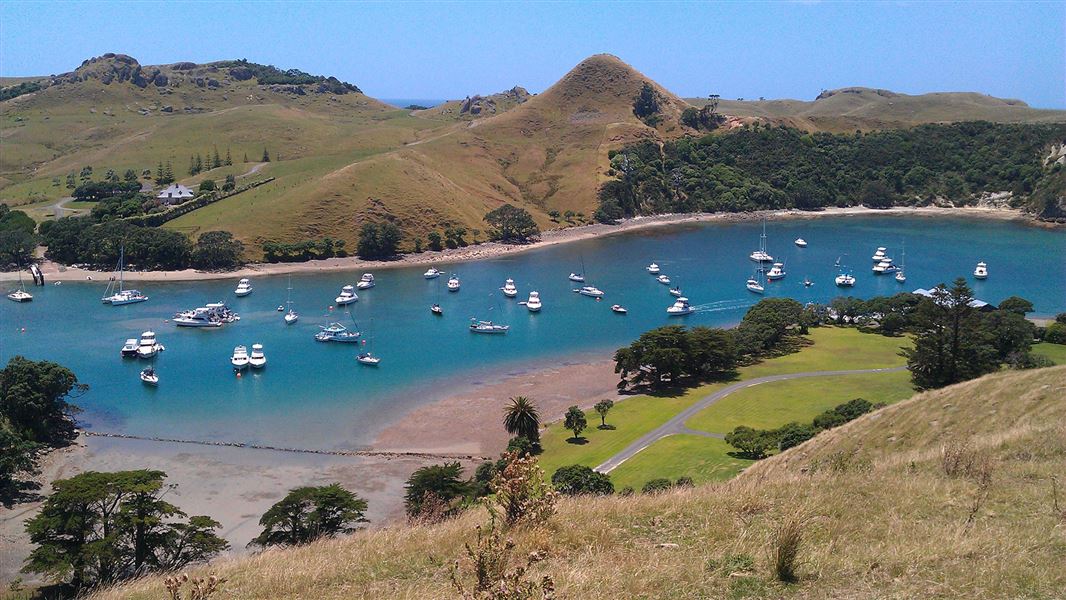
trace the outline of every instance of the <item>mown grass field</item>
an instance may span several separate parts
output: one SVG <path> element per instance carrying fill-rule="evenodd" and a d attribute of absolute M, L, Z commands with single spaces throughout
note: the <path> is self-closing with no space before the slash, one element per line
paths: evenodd
<path fill-rule="evenodd" d="M 1058 344 L 1053 344 L 1044 342 L 1033 346 L 1032 351 L 1034 355 L 1042 356 L 1047 358 L 1057 365 L 1062 365 L 1066 364 L 1066 345 Z"/>
<path fill-rule="evenodd" d="M 826 409 L 859 396 L 875 401 L 894 401 L 911 396 L 907 372 L 869 375 L 856 375 L 830 378 L 842 382 L 839 392 L 824 393 L 832 387 L 822 378 L 763 384 L 731 394 L 690 421 L 689 427 L 723 434 L 732 430 L 719 428 L 732 422 L 757 426 L 764 422 L 779 426 L 791 421 L 806 421 Z M 617 402 L 606 420 L 616 429 L 600 431 L 598 415 L 592 411 L 586 412 L 590 428 L 581 434 L 586 443 L 570 443 L 571 433 L 559 422 L 550 424 L 542 436 L 541 464 L 549 475 L 562 465 L 581 464 L 594 467 L 703 397 L 729 384 L 713 383 L 686 390 L 676 395 L 639 395 Z M 877 368 L 900 366 L 905 363 L 899 352 L 908 339 L 862 333 L 852 328 L 823 327 L 812 329 L 808 338 L 812 344 L 797 352 L 738 369 L 739 381 L 775 374 L 814 371 Z M 690 476 L 699 481 L 713 480 L 734 473 L 746 463 L 725 455 L 727 446 L 704 439 L 679 441 L 665 437 L 613 471 L 611 477 L 637 488 L 650 478 Z M 785 388 L 791 395 L 781 401 L 771 386 L 796 383 L 797 388 Z M 745 400 L 747 392 L 774 397 L 772 402 L 764 407 L 755 400 Z M 707 411 L 716 411 L 706 418 L 715 428 L 696 427 L 692 421 L 703 420 Z M 717 453 L 704 455 L 691 451 L 700 449 Z M 672 469 L 655 468 L 660 461 Z M 854 383 L 845 380 L 849 377 L 863 378 Z M 747 424 L 746 419 L 763 420 Z"/>

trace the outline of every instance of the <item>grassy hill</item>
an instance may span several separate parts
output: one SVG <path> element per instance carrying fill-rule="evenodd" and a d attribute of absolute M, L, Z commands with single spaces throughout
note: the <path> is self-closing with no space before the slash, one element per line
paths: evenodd
<path fill-rule="evenodd" d="M 756 117 L 784 123 L 811 131 L 852 132 L 858 129 L 867 130 L 906 127 L 927 123 L 979 120 L 1010 123 L 1031 122 L 1066 122 L 1066 111 L 1035 109 L 1020 100 L 998 98 L 982 94 L 966 92 L 949 92 L 909 95 L 886 90 L 860 87 L 850 87 L 822 92 L 814 101 L 784 99 L 772 100 L 720 100 L 719 111 L 725 114 L 742 117 Z M 696 98 L 688 101 L 700 107 L 708 100 Z"/>
<path fill-rule="evenodd" d="M 415 115 L 424 118 L 444 121 L 473 120 L 491 116 L 505 112 L 525 102 L 532 96 L 526 89 L 518 86 L 511 89 L 486 96 L 477 95 L 469 96 L 460 100 L 451 100 L 439 105 L 426 109 L 414 111 Z"/>
<path fill-rule="evenodd" d="M 1066 366 L 1033 371 L 1002 373 L 918 396 L 868 415 L 753 466 L 732 481 L 651 495 L 563 500 L 556 516 L 542 527 L 510 532 L 516 546 L 512 566 L 534 550 L 545 558 L 530 569 L 534 579 L 549 573 L 561 598 L 1057 598 L 1066 586 L 1066 573 L 1061 567 L 1066 547 L 1066 506 L 1060 477 L 1066 470 Z M 474 527 L 486 521 L 482 511 L 474 511 L 437 526 L 397 526 L 288 550 L 272 550 L 250 558 L 222 561 L 195 571 L 217 573 L 226 579 L 218 598 L 457 598 L 448 581 L 454 560 L 463 556 L 462 545 L 475 539 Z M 774 555 L 787 532 L 799 532 L 798 582 L 783 585 L 774 578 Z M 97 594 L 98 599 L 163 597 L 161 579 L 150 578 Z M 464 558 L 459 564 L 469 574 L 470 565 Z"/>

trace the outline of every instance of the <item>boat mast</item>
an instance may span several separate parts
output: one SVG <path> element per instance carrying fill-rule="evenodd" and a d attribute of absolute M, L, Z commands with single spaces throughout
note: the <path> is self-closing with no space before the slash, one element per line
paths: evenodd
<path fill-rule="evenodd" d="M 122 292 L 124 289 L 124 243 L 120 247 L 119 274 L 120 275 L 119 282 L 119 292 Z"/>

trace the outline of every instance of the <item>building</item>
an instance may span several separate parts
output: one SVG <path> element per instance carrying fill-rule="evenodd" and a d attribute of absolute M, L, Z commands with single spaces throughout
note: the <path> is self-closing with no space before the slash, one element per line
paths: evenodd
<path fill-rule="evenodd" d="M 160 192 L 157 196 L 158 199 L 168 204 L 182 201 L 193 198 L 195 195 L 191 189 L 180 184 L 174 183 Z"/>
<path fill-rule="evenodd" d="M 988 311 L 995 310 L 996 306 L 981 300 L 975 298 L 969 302 L 969 306 L 983 312 Z M 933 297 L 932 290 L 920 289 L 913 290 L 913 294 L 931 298 Z"/>

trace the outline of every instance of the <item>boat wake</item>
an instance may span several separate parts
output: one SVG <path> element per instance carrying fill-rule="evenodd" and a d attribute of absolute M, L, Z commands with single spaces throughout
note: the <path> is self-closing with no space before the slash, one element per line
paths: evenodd
<path fill-rule="evenodd" d="M 739 299 L 733 299 L 731 300 L 725 300 L 702 304 L 694 305 L 695 313 L 711 313 L 740 310 L 749 308 L 755 304 L 749 300 Z"/>

